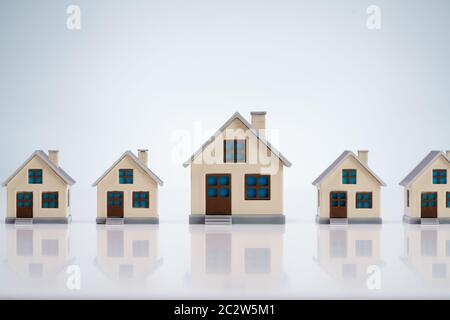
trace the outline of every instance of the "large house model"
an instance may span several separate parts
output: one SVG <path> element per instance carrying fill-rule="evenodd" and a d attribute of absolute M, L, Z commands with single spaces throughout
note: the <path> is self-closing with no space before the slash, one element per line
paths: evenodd
<path fill-rule="evenodd" d="M 450 150 L 446 153 L 439 151 L 431 151 L 400 183 L 404 188 L 404 194 L 405 212 L 403 220 L 410 223 L 450 223 L 450 186 L 447 179 L 447 175 L 450 169 Z"/>
<path fill-rule="evenodd" d="M 368 151 L 361 151 L 356 155 L 350 151 L 344 151 L 312 184 L 317 187 L 318 193 L 318 212 L 315 220 L 319 223 L 381 223 L 380 207 L 381 201 L 381 187 L 386 185 L 368 166 Z"/>
<path fill-rule="evenodd" d="M 163 186 L 163 181 L 148 168 L 148 150 L 138 150 L 138 158 L 130 151 L 126 151 L 93 185 L 97 190 L 97 223 L 101 224 L 144 223 L 159 224 L 158 205 L 158 186 Z"/>
<path fill-rule="evenodd" d="M 265 112 L 251 112 L 251 124 L 238 113 L 231 116 L 219 130 L 194 153 L 184 166 L 191 166 L 191 213 L 189 220 L 191 224 L 207 224 L 254 223 L 285 224 L 285 217 L 283 213 L 283 170 L 284 166 L 288 167 L 292 164 L 272 146 L 266 139 Z"/>
<path fill-rule="evenodd" d="M 59 152 L 55 150 L 48 151 L 48 156 L 45 152 L 38 150 L 33 153 L 3 184 L 7 189 L 7 208 L 6 223 L 67 223 L 71 220 L 70 211 L 70 188 L 75 182 L 59 165 Z"/>

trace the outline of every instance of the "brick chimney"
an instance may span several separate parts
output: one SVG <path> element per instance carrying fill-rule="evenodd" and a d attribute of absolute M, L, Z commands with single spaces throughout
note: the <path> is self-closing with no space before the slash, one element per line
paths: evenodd
<path fill-rule="evenodd" d="M 148 149 L 139 149 L 138 152 L 138 158 L 142 164 L 143 164 L 148 167 Z"/>
<path fill-rule="evenodd" d="M 358 150 L 358 159 L 367 166 L 368 166 L 368 150 Z"/>
<path fill-rule="evenodd" d="M 54 165 L 59 166 L 59 151 L 57 150 L 50 150 L 49 149 L 48 154 L 49 159 Z"/>

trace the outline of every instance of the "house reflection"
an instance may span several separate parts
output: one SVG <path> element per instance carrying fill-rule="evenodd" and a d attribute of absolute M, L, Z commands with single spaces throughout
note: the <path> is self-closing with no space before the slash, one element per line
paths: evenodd
<path fill-rule="evenodd" d="M 450 283 L 450 225 L 444 225 L 429 226 L 425 225 L 408 225 L 404 224 L 404 255 L 403 259 L 410 268 L 421 278 L 431 285 L 436 286 L 448 287 Z"/>
<path fill-rule="evenodd" d="M 31 281 L 34 285 L 40 282 L 46 286 L 65 286 L 66 280 L 66 275 L 65 271 L 66 267 L 75 261 L 70 252 L 69 229 L 68 225 L 54 224 L 56 225 L 44 225 L 37 224 L 29 226 L 11 225 L 6 225 L 6 263 L 9 269 L 20 278 Z"/>
<path fill-rule="evenodd" d="M 97 225 L 97 250 L 96 265 L 107 277 L 114 281 L 118 281 L 122 283 L 126 283 L 144 284 L 144 280 L 162 264 L 162 259 L 159 254 L 158 235 L 158 225 Z"/>
<path fill-rule="evenodd" d="M 187 277 L 190 284 L 196 286 L 206 286 L 219 289 L 260 289 L 277 287 L 283 284 L 285 279 L 285 274 L 283 270 L 283 246 L 284 226 L 272 225 L 249 225 L 215 226 L 191 225 L 190 229 L 191 239 L 191 270 Z"/>
<path fill-rule="evenodd" d="M 317 252 L 316 262 L 330 275 L 339 282 L 343 284 L 358 287 L 365 287 L 369 275 L 368 272 L 370 266 L 377 266 L 381 267 L 382 263 L 380 256 L 380 237 L 381 225 L 344 225 L 340 226 L 326 225 L 318 225 Z"/>

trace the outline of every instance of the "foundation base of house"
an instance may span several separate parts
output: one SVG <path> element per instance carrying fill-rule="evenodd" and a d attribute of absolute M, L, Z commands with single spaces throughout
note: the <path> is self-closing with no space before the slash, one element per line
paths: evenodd
<path fill-rule="evenodd" d="M 26 221 L 26 224 L 67 224 L 71 222 L 73 218 L 69 215 L 68 217 L 62 218 L 50 217 L 52 218 L 38 218 L 24 219 L 7 217 L 5 220 L 6 225 L 7 224 L 21 224 L 21 222 Z"/>
<path fill-rule="evenodd" d="M 348 218 L 346 219 L 349 225 L 350 224 L 380 224 L 382 223 L 382 219 L 380 218 Z M 318 215 L 316 215 L 316 223 L 321 224 L 330 224 L 330 218 L 325 218 L 321 217 Z"/>
<path fill-rule="evenodd" d="M 415 217 L 411 217 L 407 215 L 404 215 L 403 217 L 403 221 L 404 223 L 413 224 L 422 224 L 422 219 L 420 218 Z M 439 218 L 435 219 L 438 223 L 439 224 L 450 224 L 450 218 Z"/>
<path fill-rule="evenodd" d="M 285 215 L 279 214 L 266 214 L 262 215 L 258 214 L 252 215 L 254 214 L 248 214 L 244 215 L 231 215 L 232 220 L 232 224 L 285 224 Z M 205 219 L 206 215 L 200 214 L 190 214 L 189 217 L 189 224 L 205 224 Z"/>
<path fill-rule="evenodd" d="M 150 218 L 130 218 L 116 219 L 118 220 L 122 220 L 123 223 L 121 224 L 159 224 L 159 218 L 155 218 L 154 217 Z M 107 218 L 96 218 L 96 223 L 99 224 L 106 224 L 107 220 Z"/>

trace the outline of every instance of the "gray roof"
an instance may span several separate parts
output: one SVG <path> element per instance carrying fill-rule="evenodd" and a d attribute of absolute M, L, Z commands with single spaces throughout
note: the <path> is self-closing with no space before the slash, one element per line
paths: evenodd
<path fill-rule="evenodd" d="M 4 181 L 2 185 L 5 186 L 25 167 L 27 163 L 31 161 L 35 156 L 38 157 L 46 163 L 63 181 L 69 185 L 73 185 L 77 182 L 69 176 L 61 167 L 56 165 L 50 160 L 48 156 L 44 151 L 40 150 L 36 150 L 9 178 L 8 176 L 8 179 Z"/>
<path fill-rule="evenodd" d="M 274 147 L 263 137 L 259 135 L 258 131 L 238 112 L 236 112 L 215 132 L 213 136 L 212 136 L 182 165 L 185 167 L 189 166 L 201 152 L 219 136 L 235 119 L 239 119 L 257 138 L 260 141 L 273 153 L 279 158 L 286 167 L 290 167 L 292 165 L 290 161 L 286 158 Z"/>
<path fill-rule="evenodd" d="M 326 170 L 322 172 L 320 176 L 312 183 L 315 186 L 319 186 L 325 178 L 329 176 L 332 172 L 334 172 L 339 165 L 346 159 L 350 156 L 354 157 L 361 165 L 364 168 L 383 186 L 387 186 L 386 185 L 365 163 L 361 162 L 359 158 L 351 151 L 344 151 Z"/>
<path fill-rule="evenodd" d="M 406 177 L 398 184 L 405 187 L 409 187 L 414 180 L 430 165 L 435 161 L 435 159 L 441 155 L 448 161 L 450 162 L 450 159 L 447 158 L 444 152 L 440 151 L 431 151 Z"/>
<path fill-rule="evenodd" d="M 160 185 L 162 186 L 163 185 L 163 181 L 145 165 L 130 151 L 125 151 L 122 155 L 115 163 L 95 181 L 92 186 L 97 186 L 100 181 L 125 157 L 128 156 L 141 168 L 155 181 Z"/>

